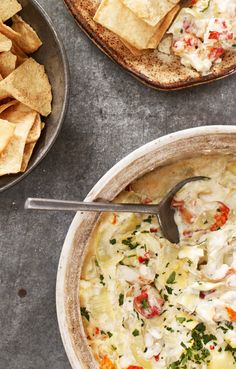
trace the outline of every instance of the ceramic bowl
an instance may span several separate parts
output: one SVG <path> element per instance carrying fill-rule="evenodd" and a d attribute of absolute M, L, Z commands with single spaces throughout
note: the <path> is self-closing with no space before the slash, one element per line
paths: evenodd
<path fill-rule="evenodd" d="M 29 174 L 45 156 L 50 150 L 58 135 L 62 125 L 68 105 L 69 85 L 69 71 L 67 59 L 63 44 L 52 22 L 47 14 L 35 0 L 19 0 L 23 8 L 19 14 L 36 30 L 43 43 L 41 47 L 33 56 L 36 61 L 44 65 L 52 87 L 53 98 L 52 107 L 52 112 L 45 120 L 45 127 L 32 155 L 27 171 L 23 173 L 12 175 L 7 175 L 0 177 L 0 193 L 8 189 L 17 183 Z"/>
<path fill-rule="evenodd" d="M 236 153 L 236 126 L 207 126 L 209 127 L 194 128 L 171 134 L 157 139 L 145 145 L 132 153 L 122 160 L 116 165 L 100 180 L 86 197 L 86 201 L 93 201 L 98 198 L 106 200 L 112 200 L 129 184 L 138 178 L 151 171 L 161 166 L 175 162 L 182 159 L 200 155 Z M 92 369 L 98 367 L 88 346 L 81 319 L 79 303 L 79 289 L 80 275 L 86 250 L 87 242 L 91 232 L 100 214 L 92 213 L 84 213 L 78 212 L 75 217 L 70 227 L 62 251 L 58 271 L 56 292 L 58 321 L 63 342 L 70 362 L 73 369 Z"/>

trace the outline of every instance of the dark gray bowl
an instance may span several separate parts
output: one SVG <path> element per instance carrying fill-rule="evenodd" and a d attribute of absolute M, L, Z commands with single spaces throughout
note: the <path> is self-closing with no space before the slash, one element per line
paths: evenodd
<path fill-rule="evenodd" d="M 40 37 L 43 43 L 42 47 L 36 52 L 33 56 L 37 61 L 45 66 L 52 88 L 53 97 L 52 110 L 52 114 L 44 120 L 46 124 L 41 136 L 36 146 L 28 167 L 27 171 L 24 173 L 13 175 L 7 175 L 0 177 L 0 192 L 4 191 L 17 183 L 30 173 L 45 156 L 49 151 L 56 139 L 58 135 L 64 119 L 67 108 L 69 95 L 69 69 L 66 54 L 61 40 L 56 31 L 52 22 L 49 17 L 39 4 L 34 0 L 17 0 L 21 3 L 23 10 L 19 14 L 34 28 Z"/>

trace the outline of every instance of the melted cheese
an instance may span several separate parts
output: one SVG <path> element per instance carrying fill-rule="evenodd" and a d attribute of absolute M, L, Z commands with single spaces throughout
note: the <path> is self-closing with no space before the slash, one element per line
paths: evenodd
<path fill-rule="evenodd" d="M 196 70 L 204 75 L 208 74 L 212 66 L 217 63 L 220 63 L 226 50 L 234 50 L 236 39 L 236 0 L 197 0 L 191 8 L 183 8 L 175 21 L 170 28 L 168 32 L 173 34 L 173 43 L 172 47 L 175 54 L 181 57 L 182 64 L 188 67 L 192 67 Z"/>
<path fill-rule="evenodd" d="M 190 161 L 191 172 L 195 175 L 212 175 L 212 180 L 189 183 L 175 196 L 175 203 L 183 205 L 176 207 L 175 218 L 180 234 L 180 244 L 174 245 L 163 238 L 157 218 L 153 216 L 132 214 L 117 214 L 114 221 L 114 214 L 103 215 L 92 235 L 80 283 L 80 302 L 84 325 L 92 351 L 98 360 L 102 362 L 108 357 L 115 369 L 128 369 L 130 365 L 148 369 L 223 369 L 227 361 L 227 368 L 236 369 L 236 281 L 236 237 L 235 190 L 236 178 L 235 161 L 226 156 L 211 160 L 202 158 L 203 171 L 199 165 L 195 166 L 196 158 Z M 144 195 L 132 192 L 124 192 L 117 198 L 116 202 L 140 202 Z M 160 198 L 152 198 L 153 202 L 158 202 Z M 186 212 L 192 216 L 186 218 Z M 170 168 L 166 173 L 172 172 Z"/>

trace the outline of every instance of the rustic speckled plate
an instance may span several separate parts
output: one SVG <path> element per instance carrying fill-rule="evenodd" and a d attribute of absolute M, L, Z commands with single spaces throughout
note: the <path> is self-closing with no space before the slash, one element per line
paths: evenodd
<path fill-rule="evenodd" d="M 162 53 L 155 51 L 142 56 L 133 56 L 128 49 L 124 46 L 116 35 L 94 22 L 93 17 L 99 4 L 99 0 L 64 0 L 80 27 L 97 46 L 113 60 L 142 82 L 157 89 L 170 90 L 180 89 L 209 82 L 218 79 L 226 77 L 236 72 L 236 52 L 230 52 L 226 54 L 222 63 L 215 66 L 211 73 L 207 76 L 202 77 L 199 73 L 189 68 L 182 66 L 178 57 L 166 55 Z"/>
<path fill-rule="evenodd" d="M 155 140 L 143 146 L 129 155 L 113 167 L 95 186 L 86 198 L 86 201 L 94 201 L 99 198 L 110 201 L 114 199 L 126 186 L 138 178 L 151 171 L 159 167 L 185 159 L 196 156 L 214 154 L 236 154 L 236 126 L 210 126 L 208 127 L 194 128 L 174 133 Z M 88 345 L 82 322 L 80 313 L 79 292 L 80 276 L 84 258 L 87 251 L 87 243 L 92 230 L 95 225 L 99 215 L 98 213 L 86 213 L 78 212 L 73 221 L 68 232 L 62 251 L 58 269 L 56 293 L 57 301 L 57 315 L 62 338 L 69 359 L 73 369 L 98 369 L 98 365 L 95 361 Z M 179 181 L 186 175 L 183 170 L 179 175 Z"/>

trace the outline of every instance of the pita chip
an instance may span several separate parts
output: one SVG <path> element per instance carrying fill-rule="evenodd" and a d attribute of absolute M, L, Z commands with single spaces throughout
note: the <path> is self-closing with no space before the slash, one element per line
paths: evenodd
<path fill-rule="evenodd" d="M 12 41 L 4 35 L 0 33 L 0 52 L 5 52 L 10 51 L 10 50 L 12 46 Z"/>
<path fill-rule="evenodd" d="M 103 0 L 100 5 L 94 17 L 95 21 L 105 27 L 119 36 L 123 40 L 132 46 L 139 50 L 146 49 L 149 42 L 152 37 L 156 32 L 157 28 L 149 25 L 142 20 L 137 17 L 132 11 L 123 4 L 121 0 Z"/>
<path fill-rule="evenodd" d="M 16 63 L 17 57 L 9 51 L 8 52 L 4 52 L 0 53 L 0 72 L 3 78 L 7 77 L 10 74 L 14 71 L 16 67 Z"/>
<path fill-rule="evenodd" d="M 8 20 L 22 9 L 21 5 L 19 4 L 17 0 L 1 0 L 0 3 L 0 19 L 4 22 Z"/>
<path fill-rule="evenodd" d="M 51 112 L 51 106 L 52 96 L 51 87 L 43 65 L 38 64 L 33 58 L 29 58 L 7 77 L 0 82 L 0 89 L 5 91 L 17 100 L 22 103 L 44 116 L 48 116 Z"/>
<path fill-rule="evenodd" d="M 156 26 L 177 3 L 179 3 L 179 0 L 122 0 L 122 1 L 126 7 L 127 6 L 137 17 L 141 19 L 145 22 L 152 26 Z"/>
<path fill-rule="evenodd" d="M 9 143 L 12 138 L 13 137 L 16 125 L 5 120 L 0 119 L 0 156 L 5 149 Z"/>
<path fill-rule="evenodd" d="M 16 15 L 11 19 L 13 20 L 12 29 L 19 34 L 20 34 L 21 37 L 16 40 L 16 41 L 18 45 L 26 54 L 30 54 L 33 53 L 38 50 L 41 45 L 42 45 L 42 41 L 40 39 L 37 34 L 31 26 L 23 20 L 20 16 Z"/>
<path fill-rule="evenodd" d="M 23 158 L 26 141 L 35 119 L 35 115 L 32 113 L 25 113 L 21 112 L 21 114 L 15 115 L 15 120 L 17 117 L 18 121 L 15 121 L 15 130 L 13 136 L 0 158 L 0 175 L 11 174 L 20 172 Z M 7 117 L 7 110 L 2 114 Z"/>

